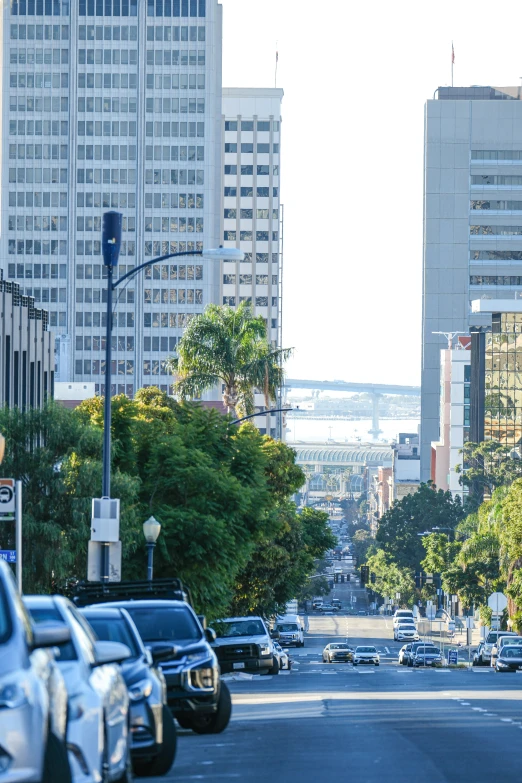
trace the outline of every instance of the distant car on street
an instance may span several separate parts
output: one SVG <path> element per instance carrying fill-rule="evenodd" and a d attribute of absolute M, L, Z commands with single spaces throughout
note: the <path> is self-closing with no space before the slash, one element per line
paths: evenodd
<path fill-rule="evenodd" d="M 440 649 L 432 645 L 425 645 L 421 645 L 417 648 L 412 656 L 412 667 L 427 666 L 442 666 L 443 662 L 443 658 Z"/>
<path fill-rule="evenodd" d="M 375 646 L 367 645 L 363 646 L 357 646 L 355 649 L 353 659 L 353 665 L 356 666 L 360 664 L 367 664 L 376 666 L 380 666 L 380 657 Z"/>
<path fill-rule="evenodd" d="M 522 670 L 522 647 L 519 645 L 515 645 L 511 646 L 505 645 L 500 652 L 495 665 L 495 671 L 500 673 L 509 671 L 514 672 Z"/>
<path fill-rule="evenodd" d="M 324 648 L 322 656 L 324 662 L 328 663 L 339 662 L 348 662 L 353 661 L 354 650 L 346 643 L 330 643 Z"/>

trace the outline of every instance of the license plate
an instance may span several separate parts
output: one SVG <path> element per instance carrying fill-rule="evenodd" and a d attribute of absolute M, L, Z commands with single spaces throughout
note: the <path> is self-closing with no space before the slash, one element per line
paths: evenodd
<path fill-rule="evenodd" d="M 244 669 L 245 667 L 245 663 L 243 662 L 235 662 L 237 663 L 233 663 L 233 669 Z"/>

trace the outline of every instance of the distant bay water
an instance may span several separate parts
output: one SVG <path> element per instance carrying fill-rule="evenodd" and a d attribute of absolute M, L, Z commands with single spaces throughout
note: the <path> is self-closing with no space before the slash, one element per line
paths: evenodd
<path fill-rule="evenodd" d="M 326 443 L 329 439 L 340 443 L 345 442 L 384 442 L 388 443 L 396 439 L 399 433 L 418 433 L 419 419 L 380 419 L 380 425 L 381 433 L 376 441 L 367 433 L 372 427 L 372 419 L 350 420 L 328 419 L 316 420 L 301 418 L 287 418 L 287 424 L 286 439 L 289 444 L 296 442 L 315 442 Z"/>

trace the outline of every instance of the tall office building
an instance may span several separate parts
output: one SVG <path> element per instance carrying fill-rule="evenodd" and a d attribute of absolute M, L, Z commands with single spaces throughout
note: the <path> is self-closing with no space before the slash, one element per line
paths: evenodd
<path fill-rule="evenodd" d="M 220 245 L 221 155 L 221 65 L 222 9 L 216 0 L 61 0 L 12 0 L 3 4 L 2 213 L 0 267 L 50 312 L 50 326 L 59 336 L 57 381 L 94 382 L 97 392 L 104 394 L 105 288 L 101 252 L 101 215 L 110 208 L 123 212 L 123 238 L 119 270 L 120 274 L 148 259 L 174 252 Z M 219 297 L 219 263 L 186 257 L 148 268 L 119 291 L 115 314 L 112 393 L 132 393 L 141 386 L 157 384 L 167 391 L 172 380 L 164 367 L 189 319 Z"/>
<path fill-rule="evenodd" d="M 437 89 L 437 99 L 427 101 L 425 113 L 424 230 L 421 419 L 421 480 L 430 479 L 431 443 L 439 440 L 440 352 L 446 338 L 434 333 L 459 331 L 469 335 L 470 326 L 491 325 L 491 313 L 471 312 L 470 301 L 483 298 L 504 299 L 521 297 L 522 286 L 522 87 L 495 88 L 491 87 L 446 88 Z"/>
<path fill-rule="evenodd" d="M 224 174 L 221 205 L 223 245 L 237 247 L 245 252 L 244 262 L 222 262 L 221 267 L 221 303 L 235 308 L 242 301 L 251 302 L 254 314 L 263 316 L 266 322 L 268 338 L 274 346 L 281 347 L 282 283 L 282 210 L 280 198 L 281 108 L 283 90 L 275 88 L 223 88 L 222 162 Z M 256 418 L 256 422 L 260 430 L 282 438 L 282 417 Z M 264 409 L 264 397 L 258 394 L 255 402 Z"/>

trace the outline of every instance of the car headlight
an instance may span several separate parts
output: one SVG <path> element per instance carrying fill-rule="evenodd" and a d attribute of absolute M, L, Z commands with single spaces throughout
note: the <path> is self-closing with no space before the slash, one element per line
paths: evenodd
<path fill-rule="evenodd" d="M 9 683 L 0 687 L 0 709 L 15 709 L 20 707 L 27 703 L 27 698 L 24 689 L 15 683 Z"/>
<path fill-rule="evenodd" d="M 148 698 L 152 691 L 152 684 L 151 680 L 147 678 L 139 681 L 129 686 L 128 685 L 128 690 L 129 696 L 132 701 L 138 701 L 142 699 Z"/>
<path fill-rule="evenodd" d="M 501 668 L 509 668 L 509 665 L 500 660 L 497 661 L 497 666 L 499 666 Z"/>
<path fill-rule="evenodd" d="M 260 650 L 261 655 L 270 655 L 272 651 L 269 645 L 261 645 Z"/>
<path fill-rule="evenodd" d="M 201 650 L 188 654 L 185 660 L 189 663 L 193 663 L 201 661 L 206 660 L 210 657 L 209 652 L 205 650 Z"/>

